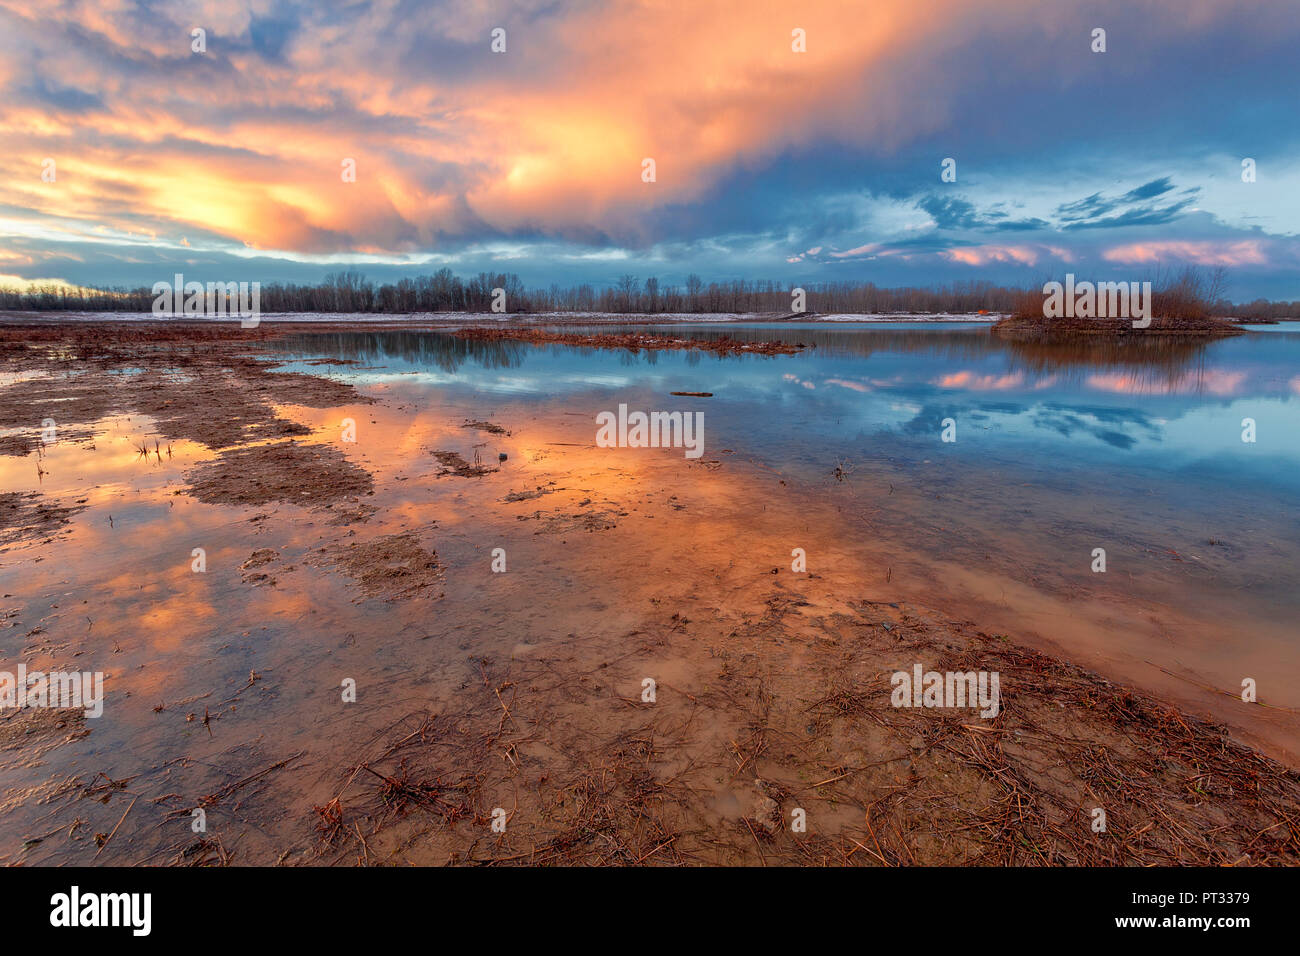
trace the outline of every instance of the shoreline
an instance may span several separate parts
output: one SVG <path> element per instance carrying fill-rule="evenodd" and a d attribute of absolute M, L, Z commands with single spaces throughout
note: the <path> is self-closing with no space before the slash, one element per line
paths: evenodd
<path fill-rule="evenodd" d="M 351 330 L 392 327 L 413 330 L 425 328 L 442 330 L 464 326 L 544 326 L 719 324 L 766 324 L 779 325 L 805 322 L 831 325 L 841 323 L 992 324 L 1001 316 L 989 314 L 853 314 L 849 313 L 796 315 L 771 313 L 476 313 L 470 312 L 392 313 L 267 313 L 260 315 L 260 322 L 268 326 L 337 327 Z M 239 317 L 159 316 L 149 313 L 50 311 L 0 311 L 0 325 L 34 325 L 100 322 L 110 326 L 144 324 L 191 327 L 239 327 Z"/>
<path fill-rule="evenodd" d="M 1129 330 L 1129 320 L 1081 319 L 1036 320 L 1000 313 L 621 313 L 523 312 L 497 313 L 452 312 L 400 313 L 266 313 L 259 320 L 267 325 L 350 330 L 396 328 L 407 330 L 505 326 L 687 325 L 768 324 L 776 326 L 798 324 L 980 324 L 1009 334 L 1051 331 L 1073 334 L 1122 333 Z M 110 325 L 149 324 L 191 326 L 238 326 L 238 317 L 158 316 L 152 313 L 0 310 L 0 326 L 98 322 Z M 1154 319 L 1151 331 L 1167 334 L 1205 335 L 1211 333 L 1237 334 L 1243 326 L 1300 323 L 1300 318 L 1252 319 L 1237 317 L 1217 317 L 1183 327 L 1161 328 L 1166 319 Z"/>
<path fill-rule="evenodd" d="M 397 620 L 447 619 L 474 635 L 484 614 L 509 634 L 522 609 L 547 599 L 541 578 L 519 595 L 472 571 L 482 528 L 524 527 L 530 532 L 514 568 L 552 566 L 591 607 L 559 597 L 534 638 L 491 639 L 436 675 L 428 705 L 387 704 L 364 734 L 318 740 L 267 776 L 267 800 L 290 814 L 275 838 L 248 851 L 254 862 L 342 863 L 358 855 L 400 862 L 452 862 L 1090 864 L 1300 862 L 1300 774 L 1236 742 L 1230 733 L 1161 700 L 902 597 L 850 555 L 806 577 L 765 566 L 751 542 L 784 536 L 784 512 L 746 508 L 763 476 L 737 460 L 690 466 L 664 457 L 603 477 L 611 463 L 547 426 L 479 414 L 445 426 L 424 452 L 438 459 L 485 439 L 521 471 L 462 467 L 424 478 L 433 489 L 455 487 L 463 516 L 441 509 L 434 528 L 404 520 L 391 475 L 352 447 L 332 445 L 307 410 L 358 409 L 406 429 L 400 401 L 324 377 L 275 371 L 259 342 L 304 329 L 168 326 L 165 336 L 133 323 L 108 329 L 42 323 L 25 331 L 0 324 L 0 353 L 16 373 L 62 373 L 0 386 L 0 422 L 30 421 L 41 403 L 58 399 L 73 443 L 92 446 L 107 415 L 147 416 L 163 442 L 188 443 L 205 459 L 186 469 L 178 492 L 253 525 L 265 540 L 237 536 L 247 555 L 241 579 L 258 596 L 318 593 L 299 577 L 326 573 L 350 582 L 338 602 L 393 599 Z M 294 704 L 286 680 L 313 662 L 273 656 L 217 723 L 217 731 L 275 744 L 245 768 L 223 767 L 235 781 L 302 749 L 267 721 L 312 721 Z M 968 711 L 893 708 L 888 674 L 914 662 L 940 670 L 997 670 L 1002 676 L 1002 712 L 987 721 Z M 101 862 L 220 860 L 227 846 L 166 852 L 175 840 L 149 836 L 144 822 L 189 812 L 180 797 L 161 801 Z M 76 532 L 80 511 L 61 511 L 44 527 L 22 509 L 14 543 L 0 554 L 5 572 Z M 56 756 L 67 728 L 29 727 L 30 711 L 0 714 L 1 736 Z M 14 850 L 29 835 L 0 826 L 0 858 L 82 859 L 85 843 Z M 194 763 L 218 758 L 201 732 L 184 745 L 164 736 L 153 754 Z M 94 651 L 111 622 L 85 633 L 54 624 L 36 642 Z M 508 840 L 484 843 L 475 834 L 509 792 L 517 799 Z M 83 772 L 81 789 L 42 792 L 71 820 L 97 785 Z M 802 840 L 772 823 L 798 807 L 815 823 Z M 187 688 L 149 720 L 185 727 Z M 166 795 L 162 769 L 136 766 L 144 796 Z M 718 545 L 681 554 L 676 546 L 702 522 Z M 658 704 L 642 707 L 640 680 L 647 671 L 660 675 Z M 194 782 L 167 784 L 227 804 L 217 777 L 208 792 Z M 829 530 L 812 531 L 819 554 L 838 552 Z M 363 633 L 338 653 L 375 656 Z M 1109 835 L 1093 833 L 1090 812 L 1105 807 Z M 131 386 L 113 372 L 140 367 L 146 380 Z M 567 640 L 546 629 L 573 616 Z M 642 569 L 633 579 L 608 578 L 619 567 Z M 82 508 L 74 498 L 53 498 L 53 509 Z M 298 544 L 296 530 L 307 522 L 317 537 Z M 128 758 L 108 775 L 119 780 L 132 770 Z M 404 651 L 380 640 L 379 655 Z M 9 765 L 6 783 L 28 772 Z"/>

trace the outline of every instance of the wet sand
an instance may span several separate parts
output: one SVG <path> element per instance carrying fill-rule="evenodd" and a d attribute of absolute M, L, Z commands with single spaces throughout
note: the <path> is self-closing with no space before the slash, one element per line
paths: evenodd
<path fill-rule="evenodd" d="M 870 511 L 858 496 L 888 473 L 859 471 L 828 494 L 722 448 L 695 462 L 672 450 L 596 449 L 591 416 L 556 399 L 509 407 L 420 404 L 398 384 L 354 389 L 320 365 L 318 376 L 273 370 L 260 347 L 292 330 L 169 326 L 0 328 L 7 377 L 0 391 L 0 429 L 16 429 L 0 462 L 32 476 L 0 512 L 0 654 L 5 662 L 107 672 L 105 717 L 33 710 L 0 712 L 0 858 L 7 863 L 287 864 L 600 863 L 637 864 L 1294 864 L 1300 856 L 1300 785 L 1286 741 L 1295 739 L 1294 714 L 1229 699 L 1189 708 L 1178 677 L 1137 687 L 1108 674 L 1104 645 L 1085 669 L 1042 650 L 1116 608 L 1116 595 L 987 594 L 988 581 L 958 547 L 944 587 L 895 544 L 910 534 L 940 533 L 915 489 L 900 487 L 874 539 L 845 534 L 846 511 Z M 890 674 L 920 663 L 928 670 L 1000 672 L 1001 714 L 890 706 Z M 41 447 L 38 423 L 55 417 L 60 439 Z M 808 573 L 791 572 L 794 547 L 807 551 Z M 205 548 L 207 571 L 192 571 L 192 547 Z M 342 702 L 344 681 L 356 680 L 356 703 Z M 192 832 L 194 810 L 205 811 L 207 832 Z M 495 548 L 505 549 L 507 571 L 493 572 Z M 1094 809 L 1105 809 L 1106 832 L 1093 832 Z M 355 423 L 357 442 L 342 441 L 344 419 Z M 936 608 L 927 596 L 966 595 Z M 802 809 L 807 831 L 790 830 Z"/>

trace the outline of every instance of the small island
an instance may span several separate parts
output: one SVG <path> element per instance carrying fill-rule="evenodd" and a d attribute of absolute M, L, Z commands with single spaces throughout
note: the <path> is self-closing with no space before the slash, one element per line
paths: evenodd
<path fill-rule="evenodd" d="M 1095 336 L 1191 335 L 1198 336 L 1225 336 L 1245 333 L 1240 322 L 1224 315 L 1226 303 L 1220 300 L 1225 277 L 1222 269 L 1207 274 L 1192 266 L 1172 276 L 1160 276 L 1141 282 L 1075 281 L 1074 274 L 1067 274 L 1064 282 L 1049 281 L 1039 290 L 1026 290 L 1018 299 L 1011 313 L 991 326 L 992 333 L 1009 338 L 1038 340 Z"/>

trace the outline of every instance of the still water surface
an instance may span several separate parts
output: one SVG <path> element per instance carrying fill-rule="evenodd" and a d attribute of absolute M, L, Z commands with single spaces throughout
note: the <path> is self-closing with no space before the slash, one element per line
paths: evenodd
<path fill-rule="evenodd" d="M 1300 707 L 1300 659 L 1295 640 L 1300 591 L 1300 331 L 1293 325 L 1257 326 L 1247 335 L 1207 342 L 1165 339 L 1051 345 L 1003 341 L 984 324 L 705 324 L 593 329 L 796 342 L 808 347 L 794 356 L 718 355 L 698 352 L 639 352 L 459 340 L 445 333 L 363 332 L 306 336 L 283 343 L 290 356 L 332 355 L 361 362 L 338 373 L 362 385 L 394 385 L 415 402 L 486 402 L 504 419 L 529 407 L 562 407 L 575 422 L 626 402 L 630 409 L 705 411 L 705 459 L 738 456 L 841 504 L 843 539 L 886 544 L 919 571 L 927 600 L 1019 632 L 1034 630 L 1050 647 L 1092 663 L 1126 661 L 1123 677 L 1151 667 L 1151 640 L 1173 647 L 1161 666 L 1178 671 L 1178 678 L 1238 693 L 1243 677 L 1273 676 L 1267 697 L 1279 706 Z M 1106 550 L 1106 574 L 1093 572 L 1097 548 Z M 672 391 L 712 392 L 712 399 L 674 397 Z M 941 440 L 945 421 L 955 424 L 955 442 Z M 1163 671 L 1147 675 L 1168 687 L 1173 679 Z"/>

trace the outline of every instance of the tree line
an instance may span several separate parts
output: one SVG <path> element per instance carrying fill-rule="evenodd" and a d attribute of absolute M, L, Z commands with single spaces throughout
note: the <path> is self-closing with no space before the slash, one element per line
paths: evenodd
<path fill-rule="evenodd" d="M 609 286 L 577 285 L 527 288 L 516 273 L 480 273 L 466 280 L 445 267 L 437 272 L 376 284 L 355 269 L 327 274 L 319 284 L 263 283 L 260 289 L 261 312 L 374 313 L 490 312 L 498 300 L 509 313 L 596 312 L 651 314 L 688 313 L 792 313 L 792 285 L 772 280 L 737 280 L 707 283 L 693 273 L 681 285 L 625 274 Z M 807 313 L 1010 313 L 1022 302 L 1027 290 L 983 281 L 958 282 L 934 288 L 884 288 L 873 283 L 848 281 L 804 284 Z M 21 289 L 0 287 L 0 309 L 42 311 L 151 312 L 156 297 L 151 287 L 94 289 L 52 283 Z M 1300 316 L 1300 302 L 1271 302 L 1263 299 L 1238 306 L 1224 300 L 1214 301 L 1212 312 L 1264 320 Z"/>

